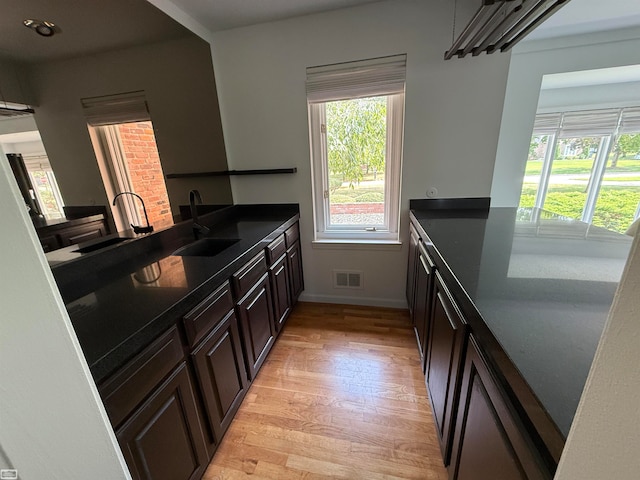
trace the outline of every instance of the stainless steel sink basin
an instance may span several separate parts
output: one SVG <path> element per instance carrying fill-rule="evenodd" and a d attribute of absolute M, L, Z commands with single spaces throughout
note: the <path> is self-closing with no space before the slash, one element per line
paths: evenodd
<path fill-rule="evenodd" d="M 206 256 L 204 257 L 215 256 L 238 242 L 241 239 L 223 239 L 205 238 L 187 245 L 173 252 L 172 255 L 179 256 Z"/>
<path fill-rule="evenodd" d="M 130 238 L 120 237 L 113 237 L 115 238 L 106 239 L 102 241 L 88 245 L 87 245 L 72 251 L 75 253 L 88 253 L 102 249 L 112 245 L 114 245 L 131 239 Z"/>

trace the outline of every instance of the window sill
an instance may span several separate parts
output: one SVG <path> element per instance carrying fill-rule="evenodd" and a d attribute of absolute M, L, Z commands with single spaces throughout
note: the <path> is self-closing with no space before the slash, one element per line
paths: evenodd
<path fill-rule="evenodd" d="M 353 239 L 347 240 L 343 239 L 339 240 L 321 239 L 323 240 L 316 240 L 311 242 L 313 249 L 328 250 L 366 250 L 399 251 L 402 249 L 402 242 L 394 240 L 365 240 Z"/>

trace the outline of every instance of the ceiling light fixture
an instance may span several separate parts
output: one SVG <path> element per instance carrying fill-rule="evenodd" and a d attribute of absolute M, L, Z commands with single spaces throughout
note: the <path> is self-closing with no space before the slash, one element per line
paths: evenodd
<path fill-rule="evenodd" d="M 483 52 L 490 54 L 499 50 L 503 52 L 509 50 L 540 24 L 560 8 L 571 0 L 481 0 L 481 6 L 469 23 L 445 54 L 443 59 L 448 60 L 455 55 L 461 58 L 470 53 L 475 57 Z M 454 29 L 455 27 L 455 12 L 454 14 Z"/>
<path fill-rule="evenodd" d="M 46 37 L 50 37 L 61 30 L 53 23 L 48 21 L 44 21 L 35 19 L 27 19 L 22 22 L 26 27 L 31 29 L 40 35 Z"/>

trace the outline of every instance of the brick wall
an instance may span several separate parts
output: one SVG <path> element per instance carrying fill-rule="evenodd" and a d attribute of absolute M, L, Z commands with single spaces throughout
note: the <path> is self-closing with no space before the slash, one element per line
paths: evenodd
<path fill-rule="evenodd" d="M 133 191 L 144 199 L 150 224 L 156 229 L 172 225 L 173 221 L 162 169 L 155 140 L 152 122 L 143 122 L 122 124 L 118 126 L 124 153 L 132 184 Z M 144 224 L 144 215 L 141 205 L 139 209 L 142 224 Z"/>

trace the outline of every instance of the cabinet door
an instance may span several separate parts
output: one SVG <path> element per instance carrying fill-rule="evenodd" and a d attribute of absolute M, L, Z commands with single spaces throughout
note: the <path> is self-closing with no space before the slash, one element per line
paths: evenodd
<path fill-rule="evenodd" d="M 39 239 L 44 252 L 47 253 L 61 248 L 57 235 L 53 234 L 50 234 L 45 236 L 41 236 Z"/>
<path fill-rule="evenodd" d="M 193 391 L 186 365 L 183 361 L 176 369 L 152 394 L 148 399 L 135 410 L 130 418 L 116 433 L 118 439 L 133 479 L 138 480 L 199 480 L 207 465 L 207 454 Z"/>
<path fill-rule="evenodd" d="M 424 247 L 420 244 L 417 250 L 416 255 L 415 292 L 414 307 L 414 329 L 420 355 L 423 372 L 425 368 L 427 353 L 427 339 L 429 334 L 432 300 L 432 278 L 434 266 Z"/>
<path fill-rule="evenodd" d="M 291 303 L 289 287 L 289 268 L 286 256 L 282 256 L 269 270 L 270 277 L 273 296 L 276 332 L 280 332 L 291 310 Z"/>
<path fill-rule="evenodd" d="M 231 311 L 194 351 L 191 355 L 194 363 L 198 379 L 205 401 L 207 418 L 214 437 L 209 443 L 209 455 L 212 456 L 216 446 L 229 426 L 246 393 L 248 381 L 241 347 L 239 331 L 235 314 Z"/>
<path fill-rule="evenodd" d="M 296 241 L 287 251 L 287 255 L 289 264 L 290 282 L 290 291 L 292 304 L 296 304 L 297 300 L 304 288 L 301 252 L 299 241 Z"/>
<path fill-rule="evenodd" d="M 461 366 L 466 337 L 466 324 L 460 311 L 453 300 L 441 277 L 440 273 L 436 271 L 434 277 L 434 300 L 432 309 L 431 324 L 426 372 L 426 381 L 438 432 L 445 466 L 449 464 L 451 443 L 455 417 L 454 413 L 457 406 Z"/>
<path fill-rule="evenodd" d="M 244 296 L 237 306 L 237 311 L 241 323 L 249 376 L 252 381 L 264 361 L 275 339 L 275 327 L 273 318 L 272 297 L 268 276 L 266 272 L 249 292 Z"/>
<path fill-rule="evenodd" d="M 66 228 L 59 232 L 60 242 L 63 247 L 84 242 L 101 237 L 106 235 L 106 229 L 103 221 L 98 221 L 72 227 Z"/>
<path fill-rule="evenodd" d="M 418 263 L 418 246 L 419 238 L 417 232 L 414 227 L 410 224 L 410 236 L 408 260 L 406 288 L 406 297 L 412 322 L 415 326 L 414 314 L 416 283 L 416 278 Z"/>
<path fill-rule="evenodd" d="M 477 348 L 475 341 L 471 337 L 466 355 L 462 379 L 460 403 L 457 416 L 450 470 L 454 480 L 548 480 L 554 476 L 545 469 L 530 441 L 526 437 L 522 426 L 505 402 L 493 377 Z"/>

